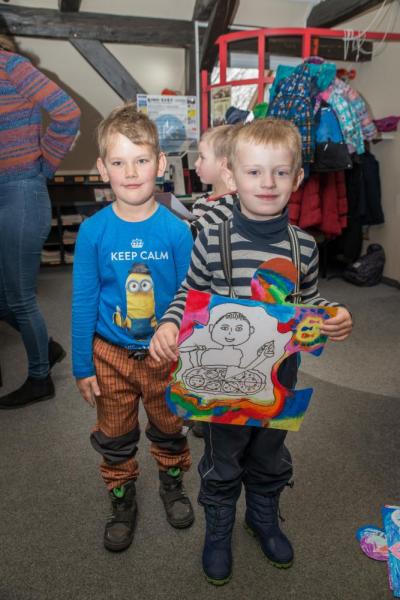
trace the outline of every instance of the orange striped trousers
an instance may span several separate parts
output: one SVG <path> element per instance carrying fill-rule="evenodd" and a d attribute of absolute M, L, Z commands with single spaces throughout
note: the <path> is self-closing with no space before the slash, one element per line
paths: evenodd
<path fill-rule="evenodd" d="M 97 399 L 97 421 L 91 436 L 92 446 L 104 456 L 100 468 L 103 479 L 109 489 L 120 486 L 129 480 L 135 480 L 139 473 L 138 463 L 135 457 L 140 433 L 138 417 L 139 403 L 141 398 L 148 420 L 145 434 L 151 441 L 151 453 L 157 462 L 160 470 L 164 471 L 172 467 L 178 467 L 185 471 L 191 466 L 191 458 L 186 436 L 182 431 L 183 421 L 169 411 L 165 398 L 165 391 L 168 384 L 171 362 L 158 363 L 150 355 L 140 361 L 129 357 L 130 351 L 107 342 L 103 338 L 95 337 L 93 350 L 96 373 L 101 394 Z"/>

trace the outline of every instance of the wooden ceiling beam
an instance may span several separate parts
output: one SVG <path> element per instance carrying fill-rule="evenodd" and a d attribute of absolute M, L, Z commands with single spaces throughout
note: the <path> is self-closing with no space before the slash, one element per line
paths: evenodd
<path fill-rule="evenodd" d="M 239 0 L 217 0 L 214 7 L 208 22 L 208 26 L 205 32 L 200 54 L 200 68 L 211 71 L 216 61 L 218 53 L 218 49 L 215 42 L 220 35 L 227 33 L 229 27 L 233 21 L 239 5 Z"/>
<path fill-rule="evenodd" d="M 139 84 L 108 49 L 100 42 L 96 40 L 74 39 L 70 39 L 71 43 L 85 59 L 99 74 L 110 87 L 125 101 L 130 100 L 136 101 L 136 94 L 141 93 L 146 93 L 144 89 Z"/>
<path fill-rule="evenodd" d="M 185 95 L 196 95 L 196 66 L 195 47 L 193 43 L 190 47 L 185 50 Z"/>
<path fill-rule="evenodd" d="M 187 48 L 193 41 L 193 25 L 191 21 L 143 17 L 134 17 L 100 13 L 70 12 L 66 13 L 56 10 L 0 5 L 0 32 L 12 35 L 57 39 L 74 39 L 78 38 L 97 40 L 103 43 L 123 43 L 141 45 L 176 47 Z"/>
<path fill-rule="evenodd" d="M 307 19 L 307 27 L 330 28 L 335 26 L 343 22 L 358 16 L 369 10 L 377 7 L 383 3 L 383 0 L 324 0 L 313 7 Z"/>
<path fill-rule="evenodd" d="M 363 49 L 365 53 L 360 53 L 357 58 L 357 52 L 350 47 L 347 50 L 346 60 L 345 55 L 344 41 L 340 39 L 322 38 L 312 38 L 311 46 L 314 53 L 327 60 L 336 61 L 364 62 L 371 61 L 371 57 L 373 46 L 372 42 L 367 41 L 363 43 Z M 293 57 L 302 57 L 302 41 L 300 36 L 290 36 L 288 37 L 280 36 L 266 39 L 266 57 L 271 54 L 275 55 Z M 231 43 L 228 47 L 230 53 L 244 53 L 257 55 L 257 40 L 248 39 Z"/>
<path fill-rule="evenodd" d="M 193 12 L 192 21 L 208 21 L 210 17 L 215 5 L 217 0 L 196 0 Z"/>
<path fill-rule="evenodd" d="M 60 12 L 78 12 L 80 8 L 81 2 L 81 0 L 58 0 L 58 4 Z"/>

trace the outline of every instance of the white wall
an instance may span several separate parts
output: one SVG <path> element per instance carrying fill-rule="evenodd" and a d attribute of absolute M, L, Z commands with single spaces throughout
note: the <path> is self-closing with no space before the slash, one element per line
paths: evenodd
<path fill-rule="evenodd" d="M 312 5 L 312 2 L 281 0 L 241 0 L 235 19 L 234 24 L 261 27 L 305 27 L 307 16 Z"/>

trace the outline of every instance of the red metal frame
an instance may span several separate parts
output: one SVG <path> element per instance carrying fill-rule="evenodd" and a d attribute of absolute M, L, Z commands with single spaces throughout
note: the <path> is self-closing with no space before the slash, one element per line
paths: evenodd
<path fill-rule="evenodd" d="M 258 102 L 263 101 L 265 85 L 272 82 L 273 78 L 265 75 L 265 39 L 271 37 L 294 36 L 302 38 L 302 59 L 318 54 L 318 38 L 335 38 L 344 39 L 347 32 L 343 30 L 338 30 L 318 28 L 265 28 L 228 33 L 219 37 L 216 42 L 219 47 L 220 79 L 218 83 L 209 85 L 209 71 L 201 70 L 201 128 L 203 132 L 208 127 L 209 111 L 209 92 L 213 88 L 225 85 L 235 86 L 256 84 L 258 88 Z M 227 81 L 228 43 L 245 39 L 257 39 L 258 57 L 258 78 Z M 400 41 L 400 33 L 393 33 L 369 32 L 365 33 L 354 31 L 353 36 L 362 35 L 363 39 L 371 41 Z"/>

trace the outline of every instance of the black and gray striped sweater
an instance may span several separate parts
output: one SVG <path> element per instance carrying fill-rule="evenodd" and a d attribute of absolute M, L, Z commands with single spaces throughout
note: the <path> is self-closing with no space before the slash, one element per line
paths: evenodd
<path fill-rule="evenodd" d="M 288 210 L 276 218 L 266 221 L 258 221 L 250 220 L 241 213 L 239 204 L 234 204 L 230 221 L 232 260 L 232 280 L 233 288 L 238 298 L 251 298 L 250 282 L 260 264 L 270 259 L 279 257 L 292 258 L 288 230 Z M 229 296 L 229 288 L 223 272 L 220 252 L 218 222 L 207 226 L 200 231 L 193 248 L 189 270 L 185 279 L 160 323 L 173 322 L 179 327 L 181 322 L 188 290 L 193 289 L 223 296 Z M 302 303 L 315 305 L 336 306 L 337 303 L 330 302 L 320 296 L 318 289 L 318 250 L 314 238 L 309 234 L 296 227 L 300 247 L 301 269 L 300 284 Z"/>
<path fill-rule="evenodd" d="M 235 195 L 227 194 L 220 196 L 213 197 L 208 193 L 198 198 L 192 208 L 192 213 L 197 219 L 191 223 L 192 231 L 194 231 L 195 235 L 205 227 L 229 219 L 232 215 L 233 205 L 237 202 L 237 198 Z"/>

